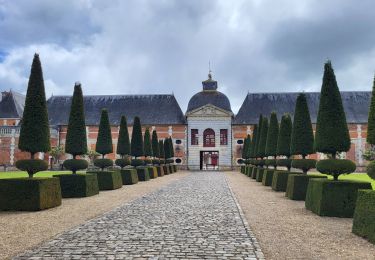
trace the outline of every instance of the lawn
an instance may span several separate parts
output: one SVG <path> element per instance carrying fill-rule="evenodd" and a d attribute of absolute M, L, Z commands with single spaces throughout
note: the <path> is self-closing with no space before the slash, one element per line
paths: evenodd
<path fill-rule="evenodd" d="M 351 174 L 345 175 L 341 175 L 339 176 L 339 180 L 350 180 L 363 181 L 372 183 L 372 186 L 375 191 L 375 180 L 373 180 L 365 173 L 353 173 Z M 323 175 L 317 172 L 314 172 L 310 174 L 319 175 Z M 334 178 L 332 176 L 328 176 L 329 180 L 330 179 Z"/>
<path fill-rule="evenodd" d="M 28 177 L 28 175 L 26 172 L 18 171 L 10 171 L 8 172 L 0 172 L 0 179 L 11 178 L 15 178 Z M 52 177 L 53 175 L 60 174 L 71 174 L 71 171 L 43 171 L 35 174 L 34 177 Z"/>

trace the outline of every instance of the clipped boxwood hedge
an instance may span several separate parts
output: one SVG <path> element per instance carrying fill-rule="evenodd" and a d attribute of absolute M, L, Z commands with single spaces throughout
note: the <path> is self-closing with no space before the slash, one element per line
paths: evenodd
<path fill-rule="evenodd" d="M 115 160 L 115 164 L 120 167 L 123 168 L 127 166 L 131 165 L 131 160 L 128 158 L 120 158 L 122 159 L 117 159 Z"/>
<path fill-rule="evenodd" d="M 68 159 L 63 162 L 64 169 L 65 168 L 73 172 L 74 173 L 78 172 L 77 171 L 86 169 L 88 167 L 88 163 L 86 160 L 82 159 Z M 63 196 L 64 198 L 64 195 Z"/>
<path fill-rule="evenodd" d="M 170 171 L 169 167 L 166 165 L 161 166 L 163 167 L 163 171 L 165 175 L 171 174 Z"/>
<path fill-rule="evenodd" d="M 98 180 L 99 190 L 112 190 L 116 189 L 121 188 L 123 184 L 122 181 L 122 177 L 120 172 L 118 171 L 89 171 L 86 173 L 95 174 L 96 174 Z"/>
<path fill-rule="evenodd" d="M 245 173 L 245 175 L 249 176 L 252 169 L 252 167 L 250 166 L 246 166 Z"/>
<path fill-rule="evenodd" d="M 292 160 L 291 166 L 294 168 L 300 169 L 305 173 L 312 169 L 316 167 L 316 160 L 314 159 L 295 159 L 297 160 Z"/>
<path fill-rule="evenodd" d="M 145 165 L 145 164 L 144 160 L 140 159 L 132 159 L 131 162 L 131 166 L 132 166 L 136 167 Z"/>
<path fill-rule="evenodd" d="M 264 170 L 266 169 L 260 168 L 257 169 L 256 177 L 256 181 L 258 182 L 262 182 L 263 178 Z"/>
<path fill-rule="evenodd" d="M 375 180 L 375 161 L 371 161 L 367 167 L 367 173 L 369 177 Z"/>
<path fill-rule="evenodd" d="M 59 174 L 53 176 L 60 179 L 61 192 L 63 198 L 74 198 L 87 197 L 99 194 L 99 189 L 97 175 L 95 174 L 84 174 L 78 173 L 80 174 Z"/>
<path fill-rule="evenodd" d="M 140 166 L 136 168 L 139 181 L 149 181 L 150 179 L 149 170 L 146 168 L 148 167 Z"/>
<path fill-rule="evenodd" d="M 306 209 L 310 210 L 316 214 L 321 216 L 338 217 L 343 217 L 348 218 L 353 217 L 355 206 L 357 199 L 357 194 L 359 189 L 372 189 L 371 184 L 367 182 L 349 181 L 346 180 L 336 181 L 325 179 L 311 179 L 308 186 L 305 204 Z"/>
<path fill-rule="evenodd" d="M 285 167 L 289 169 L 291 168 L 292 159 L 278 159 L 276 163 L 277 163 L 277 165 L 281 167 Z"/>
<path fill-rule="evenodd" d="M 99 168 L 103 170 L 104 170 L 104 168 L 108 167 L 113 166 L 113 161 L 111 159 L 103 158 L 101 159 L 95 159 L 94 161 L 94 165 Z"/>
<path fill-rule="evenodd" d="M 147 166 L 147 168 L 149 172 L 150 179 L 154 179 L 158 177 L 158 175 L 156 167 L 151 166 Z"/>
<path fill-rule="evenodd" d="M 174 172 L 177 172 L 178 170 L 177 165 L 172 165 Z"/>
<path fill-rule="evenodd" d="M 12 179 L 0 179 L 0 210 L 32 211 L 37 211 L 58 206 L 61 205 L 62 200 L 60 182 L 58 178 L 16 178 Z"/>
<path fill-rule="evenodd" d="M 270 166 L 274 167 L 277 166 L 277 160 L 275 159 L 267 159 L 265 160 L 265 164 L 268 168 Z"/>
<path fill-rule="evenodd" d="M 19 160 L 15 162 L 16 167 L 22 171 L 26 171 L 27 172 L 29 176 L 31 176 L 38 172 L 47 170 L 48 169 L 48 165 L 47 161 L 42 160 L 38 159 L 27 159 L 23 160 Z"/>
<path fill-rule="evenodd" d="M 138 177 L 137 170 L 134 168 L 124 168 L 126 169 L 121 169 L 120 172 L 122 179 L 123 186 L 124 185 L 132 185 L 138 183 Z"/>
<path fill-rule="evenodd" d="M 315 178 L 322 178 L 326 179 L 328 177 L 324 176 L 320 176 L 303 174 L 289 174 L 288 179 L 286 193 L 286 197 L 287 197 L 292 200 L 305 200 L 306 196 L 307 189 L 310 179 Z"/>
<path fill-rule="evenodd" d="M 316 168 L 320 173 L 332 175 L 336 180 L 340 174 L 349 174 L 355 171 L 356 170 L 356 166 L 354 162 L 350 160 L 340 159 L 328 159 L 324 160 L 317 161 Z"/>
<path fill-rule="evenodd" d="M 353 223 L 352 232 L 357 235 L 367 239 L 372 243 L 375 244 L 375 191 L 367 190 L 358 190 L 356 205 L 355 209 Z"/>
<path fill-rule="evenodd" d="M 253 167 L 251 174 L 251 178 L 254 179 L 256 179 L 257 171 L 258 171 L 258 167 Z"/>
<path fill-rule="evenodd" d="M 269 169 L 265 169 L 263 175 L 262 180 L 262 184 L 265 186 L 271 186 L 272 184 L 273 177 L 274 171 L 274 170 Z"/>
<path fill-rule="evenodd" d="M 168 165 L 169 169 L 170 174 L 171 173 L 174 173 L 175 172 L 173 166 L 174 165 Z"/>
<path fill-rule="evenodd" d="M 281 191 L 285 192 L 287 187 L 288 177 L 290 173 L 289 171 L 274 171 L 272 183 L 272 189 L 275 191 Z"/>
<path fill-rule="evenodd" d="M 240 166 L 240 172 L 243 173 L 244 173 L 245 169 L 245 166 Z"/>

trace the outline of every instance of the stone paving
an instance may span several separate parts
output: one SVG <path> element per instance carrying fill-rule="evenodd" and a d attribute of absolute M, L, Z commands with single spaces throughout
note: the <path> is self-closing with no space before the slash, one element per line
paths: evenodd
<path fill-rule="evenodd" d="M 264 259 L 262 252 L 242 213 L 234 196 L 226 180 L 225 174 L 220 172 L 193 172 L 186 177 L 145 196 L 133 201 L 58 236 L 35 249 L 27 252 L 14 259 L 158 259 Z"/>

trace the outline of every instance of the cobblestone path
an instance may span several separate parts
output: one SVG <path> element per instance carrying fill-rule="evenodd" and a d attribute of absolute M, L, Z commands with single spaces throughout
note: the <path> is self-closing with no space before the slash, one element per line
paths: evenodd
<path fill-rule="evenodd" d="M 263 255 L 254 236 L 249 228 L 227 183 L 225 174 L 220 172 L 193 172 L 186 177 L 145 196 L 133 201 L 62 234 L 37 248 L 15 258 L 18 259 L 83 259 L 161 259 L 177 258 L 188 259 L 263 259 Z"/>

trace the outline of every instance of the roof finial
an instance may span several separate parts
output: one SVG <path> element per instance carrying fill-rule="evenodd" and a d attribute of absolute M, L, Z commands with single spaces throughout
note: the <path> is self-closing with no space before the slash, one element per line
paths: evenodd
<path fill-rule="evenodd" d="M 212 80 L 212 76 L 211 71 L 212 73 L 211 69 L 210 62 L 209 60 L 209 72 L 208 76 L 209 80 Z"/>

